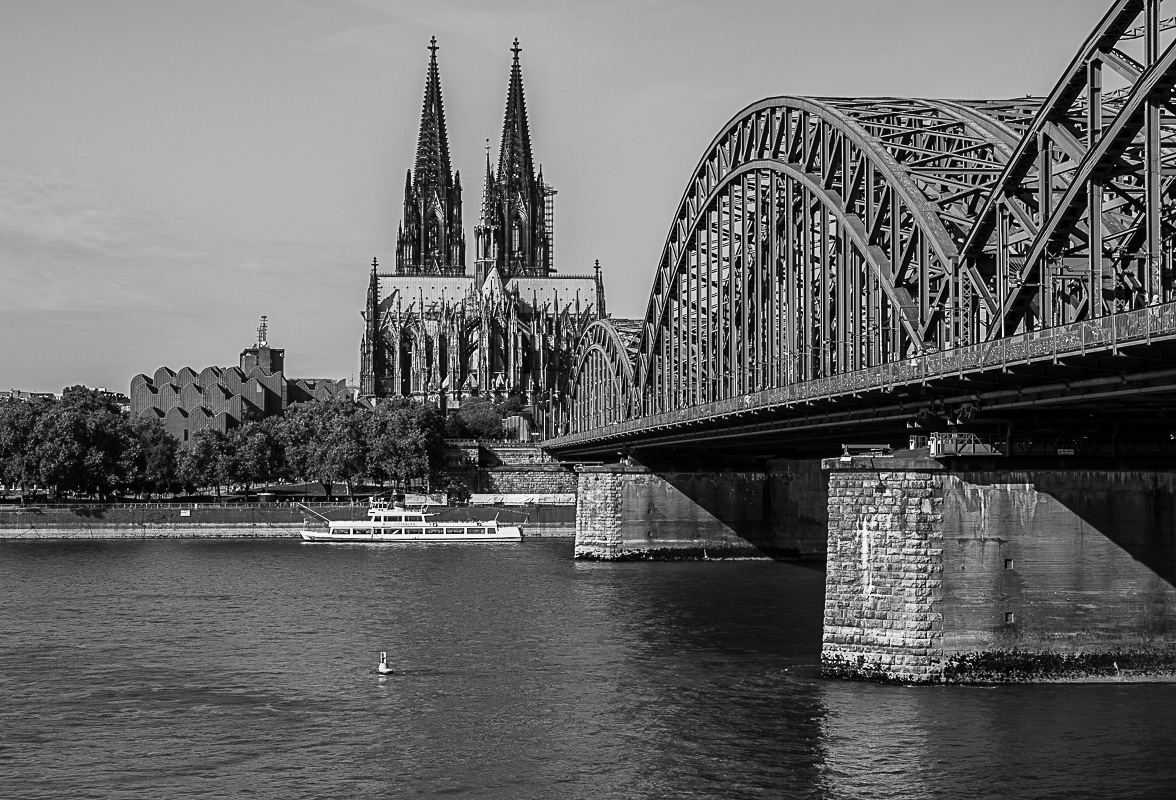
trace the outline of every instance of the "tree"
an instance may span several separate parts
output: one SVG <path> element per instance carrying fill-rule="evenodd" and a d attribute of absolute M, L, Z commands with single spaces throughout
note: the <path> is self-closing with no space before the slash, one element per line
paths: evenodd
<path fill-rule="evenodd" d="M 459 414 L 455 412 L 446 415 L 444 422 L 444 437 L 447 439 L 463 439 L 472 438 L 472 434 Z"/>
<path fill-rule="evenodd" d="M 288 409 L 279 428 L 279 437 L 291 473 L 301 480 L 319 482 L 330 499 L 334 481 L 344 481 L 351 496 L 355 479 L 363 475 L 367 461 L 361 408 L 350 397 L 342 396 L 323 401 L 315 401 L 297 404 Z"/>
<path fill-rule="evenodd" d="M 379 403 L 367 413 L 365 434 L 368 445 L 367 473 L 380 482 L 392 481 L 396 489 L 414 480 L 423 479 L 428 486 L 443 466 L 444 421 L 439 411 L 434 407 L 414 402 L 406 398 L 392 398 Z"/>
<path fill-rule="evenodd" d="M 530 417 L 525 398 L 519 394 L 511 394 L 502 403 L 498 405 L 498 410 L 502 418 L 514 415 L 522 415 Z"/>
<path fill-rule="evenodd" d="M 219 431 L 208 427 L 194 432 L 180 455 L 178 466 L 178 475 L 181 482 L 190 493 L 197 488 L 214 486 L 217 499 L 221 497 L 222 484 L 227 483 L 229 470 L 229 455 L 227 437 Z"/>
<path fill-rule="evenodd" d="M 274 425 L 256 421 L 248 421 L 229 432 L 227 444 L 227 476 L 230 481 L 241 485 L 247 497 L 250 488 L 257 483 L 273 480 L 281 469 L 281 448 L 274 435 Z"/>
<path fill-rule="evenodd" d="M 446 448 L 444 439 L 445 417 L 436 406 L 418 403 L 414 412 L 414 417 L 420 431 L 421 441 L 426 453 L 428 469 L 427 480 L 431 481 L 443 471 L 445 464 L 445 452 Z"/>
<path fill-rule="evenodd" d="M 47 411 L 39 416 L 33 429 L 30 449 L 36 460 L 35 471 L 40 481 L 57 496 L 67 492 L 81 492 L 105 501 L 113 490 L 125 483 L 123 452 L 128 436 L 129 421 L 112 401 L 83 386 L 67 387 L 60 401 L 50 405 Z"/>
<path fill-rule="evenodd" d="M 166 431 L 159 419 L 139 418 L 129 421 L 122 457 L 122 470 L 126 482 L 125 487 L 131 491 L 149 498 L 153 495 L 174 492 L 179 486 L 179 442 Z"/>
<path fill-rule="evenodd" d="M 462 401 L 458 415 L 471 434 L 477 438 L 502 438 L 502 414 L 487 398 L 480 396 L 472 396 Z"/>
<path fill-rule="evenodd" d="M 0 481 L 9 487 L 16 486 L 26 489 L 37 482 L 36 455 L 33 445 L 34 431 L 38 418 L 49 410 L 56 400 L 40 398 L 25 401 L 10 397 L 0 399 Z"/>
<path fill-rule="evenodd" d="M 324 448 L 324 461 L 329 479 L 343 481 L 346 485 L 349 499 L 353 494 L 354 481 L 364 475 L 367 462 L 363 420 L 363 409 L 349 397 L 331 399 L 324 404 L 327 408 Z"/>

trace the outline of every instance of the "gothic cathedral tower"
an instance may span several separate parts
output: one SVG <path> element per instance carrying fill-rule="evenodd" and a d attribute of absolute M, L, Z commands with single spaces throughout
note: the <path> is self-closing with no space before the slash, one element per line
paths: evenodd
<path fill-rule="evenodd" d="M 436 39 L 432 39 L 415 162 L 406 180 L 403 218 L 398 235 L 394 272 L 382 272 L 376 260 L 371 263 L 360 362 L 360 392 L 366 397 L 407 396 L 451 410 L 476 393 L 500 400 L 510 395 L 525 399 L 538 423 L 551 433 L 559 429 L 558 415 L 567 394 L 577 343 L 588 324 L 603 315 L 604 296 L 599 270 L 593 275 L 556 275 L 554 267 L 554 189 L 544 183 L 542 169 L 535 170 L 517 38 L 514 42 L 499 157 L 494 170 L 487 148 L 485 187 L 476 238 L 476 268 L 466 273 L 459 174 L 452 173 L 436 54 Z"/>
<path fill-rule="evenodd" d="M 438 48 L 433 36 L 429 48 L 431 55 L 427 73 L 415 164 L 406 177 L 403 219 L 398 235 L 395 270 L 400 275 L 461 275 L 465 273 L 465 244 L 462 218 L 460 173 L 452 173 L 436 52 Z"/>
<path fill-rule="evenodd" d="M 552 244 L 553 189 L 544 184 L 541 171 L 535 175 L 519 55 L 521 49 L 516 38 L 512 50 L 514 57 L 510 74 L 497 170 L 492 174 L 488 152 L 481 222 L 475 232 L 477 252 L 476 282 L 480 287 L 492 268 L 496 268 L 503 282 L 522 277 L 545 277 L 554 272 Z"/>

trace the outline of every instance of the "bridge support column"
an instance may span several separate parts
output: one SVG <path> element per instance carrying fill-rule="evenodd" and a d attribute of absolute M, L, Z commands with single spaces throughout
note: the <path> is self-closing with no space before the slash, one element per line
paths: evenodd
<path fill-rule="evenodd" d="M 926 458 L 857 458 L 825 460 L 830 471 L 828 549 L 822 669 L 829 676 L 918 683 L 1103 680 L 1126 680 L 1176 674 L 1176 472 L 1161 471 L 961 469 Z"/>
<path fill-rule="evenodd" d="M 672 560 L 735 557 L 824 558 L 826 501 L 819 461 L 774 461 L 767 470 L 710 472 L 694 471 L 655 471 L 638 464 L 578 467 L 576 557 L 609 560 Z"/>

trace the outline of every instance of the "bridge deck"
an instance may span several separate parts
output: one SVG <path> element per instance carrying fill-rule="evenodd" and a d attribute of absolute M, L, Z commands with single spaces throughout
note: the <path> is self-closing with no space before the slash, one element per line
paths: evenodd
<path fill-rule="evenodd" d="M 1176 303 L 1166 303 L 1115 315 L 1026 333 L 797 384 L 770 388 L 729 399 L 626 420 L 610 426 L 549 439 L 544 446 L 558 453 L 614 452 L 618 446 L 701 444 L 727 439 L 811 437 L 817 428 L 838 428 L 843 439 L 847 428 L 867 431 L 871 425 L 913 418 L 929 409 L 950 412 L 966 408 L 1011 409 L 1072 403 L 1097 396 L 1176 392 L 1176 360 L 1164 353 L 1164 346 L 1176 340 Z"/>

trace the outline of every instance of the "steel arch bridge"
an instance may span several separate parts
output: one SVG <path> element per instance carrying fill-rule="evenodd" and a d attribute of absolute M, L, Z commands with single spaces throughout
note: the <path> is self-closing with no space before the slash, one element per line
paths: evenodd
<path fill-rule="evenodd" d="M 1176 332 L 1172 268 L 1176 229 L 1176 109 L 1171 98 L 1176 71 L 1173 20 L 1161 20 L 1159 0 L 1117 0 L 1087 38 L 1047 97 L 1006 101 L 771 97 L 743 109 L 714 138 L 689 179 L 662 252 L 644 319 L 636 331 L 623 332 L 609 319 L 590 327 L 577 353 L 565 434 L 547 442 L 556 452 L 583 453 L 654 439 L 688 441 L 702 430 L 835 424 L 864 420 L 897 397 L 899 417 L 949 405 L 983 407 L 982 387 L 998 394 L 1016 384 L 1019 396 L 1053 380 L 1145 373 L 1146 361 L 1163 352 L 1129 352 L 1136 340 L 1153 349 Z M 1113 367 L 1098 360 L 1102 352 L 1139 358 Z M 1029 369 L 1047 355 L 1055 369 Z"/>

